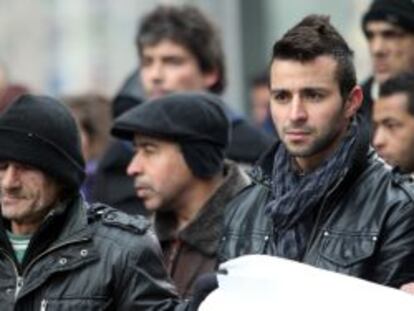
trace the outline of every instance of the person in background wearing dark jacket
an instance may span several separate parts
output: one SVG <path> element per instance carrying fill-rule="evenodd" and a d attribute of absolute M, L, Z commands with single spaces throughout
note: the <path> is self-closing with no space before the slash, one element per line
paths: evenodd
<path fill-rule="evenodd" d="M 220 262 L 247 254 L 268 254 L 309 264 L 320 268 L 345 274 L 388 286 L 397 287 L 414 278 L 414 193 L 412 185 L 404 176 L 389 170 L 370 147 L 368 133 L 360 128 L 360 116 L 356 114 L 362 102 L 362 90 L 357 84 L 352 52 L 343 38 L 331 24 L 326 16 L 311 15 L 306 17 L 274 44 L 270 69 L 271 111 L 280 139 L 254 170 L 254 184 L 247 187 L 227 206 L 223 236 L 219 248 Z"/>
<path fill-rule="evenodd" d="M 371 125 L 372 107 L 374 102 L 378 97 L 380 84 L 391 77 L 407 71 L 414 71 L 414 2 L 411 0 L 374 0 L 362 20 L 362 26 L 366 39 L 367 39 L 373 67 L 373 76 L 369 77 L 362 85 L 364 98 L 361 110 L 362 114 L 367 117 L 367 122 Z"/>
<path fill-rule="evenodd" d="M 109 145 L 104 152 L 100 160 L 94 177 L 94 181 L 91 192 L 91 202 L 102 202 L 129 214 L 147 215 L 148 214 L 140 199 L 136 197 L 133 185 L 133 181 L 130 177 L 126 175 L 126 169 L 128 164 L 134 155 L 132 143 L 117 139 L 110 141 Z M 112 102 L 112 119 L 114 119 L 129 109 L 138 105 L 143 101 L 143 96 L 138 77 L 138 71 L 136 69 L 126 80 Z"/>
<path fill-rule="evenodd" d="M 202 273 L 214 271 L 217 265 L 217 247 L 222 231 L 222 225 L 225 205 L 243 188 L 248 185 L 249 179 L 236 163 L 224 159 L 224 154 L 229 142 L 229 122 L 222 109 L 223 103 L 216 95 L 205 93 L 182 93 L 178 92 L 148 101 L 128 111 L 117 119 L 111 132 L 117 137 L 133 141 L 136 148 L 136 152 L 127 170 L 129 175 L 134 177 L 136 193 L 147 209 L 155 213 L 155 229 L 162 246 L 168 270 L 176 284 L 179 292 L 184 297 L 188 297 L 191 292 L 194 280 Z"/>
<path fill-rule="evenodd" d="M 141 216 L 133 218 L 108 206 L 98 205 L 86 209 L 86 204 L 79 194 L 79 189 L 84 177 L 84 161 L 81 153 L 80 140 L 75 121 L 66 107 L 55 99 L 41 96 L 23 95 L 0 117 L 0 199 L 1 207 L 0 230 L 0 304 L 2 310 L 173 310 L 177 304 L 175 290 L 169 279 L 162 261 L 162 253 L 155 236 L 149 229 L 149 222 Z"/>
<path fill-rule="evenodd" d="M 225 87 L 225 61 L 218 31 L 211 21 L 197 7 L 187 6 L 159 6 L 142 18 L 136 38 L 136 43 L 140 60 L 140 75 L 143 88 L 148 98 L 156 98 L 176 91 L 209 91 L 220 95 Z M 237 162 L 248 164 L 254 164 L 260 154 L 266 150 L 272 143 L 272 139 L 248 122 L 240 115 L 231 110 L 227 105 L 223 105 L 223 109 L 231 121 L 232 135 L 227 153 L 227 157 Z"/>
<path fill-rule="evenodd" d="M 374 129 L 373 140 L 373 145 L 379 155 L 391 165 L 398 168 L 401 172 L 409 174 L 414 174 L 414 73 L 407 73 L 398 75 L 387 80 L 381 85 L 378 100 L 374 103 L 373 116 Z"/>

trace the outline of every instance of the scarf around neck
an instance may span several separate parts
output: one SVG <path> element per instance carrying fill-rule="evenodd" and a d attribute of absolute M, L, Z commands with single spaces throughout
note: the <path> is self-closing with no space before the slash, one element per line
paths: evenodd
<path fill-rule="evenodd" d="M 328 191 L 343 174 L 348 171 L 354 159 L 356 146 L 355 142 L 358 133 L 356 124 L 352 122 L 348 132 L 331 156 L 326 159 L 318 168 L 300 177 L 294 166 L 291 156 L 283 144 L 281 142 L 275 152 L 272 176 L 272 198 L 268 203 L 266 207 L 266 211 L 273 218 L 274 230 L 274 241 L 276 248 L 276 255 L 282 257 L 300 261 L 306 249 L 307 241 L 311 232 L 316 214 L 322 200 Z"/>

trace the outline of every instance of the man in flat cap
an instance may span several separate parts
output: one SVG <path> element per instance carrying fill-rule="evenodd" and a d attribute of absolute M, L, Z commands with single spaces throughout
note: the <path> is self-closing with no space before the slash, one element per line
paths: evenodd
<path fill-rule="evenodd" d="M 217 96 L 205 93 L 176 93 L 151 100 L 130 110 L 116 120 L 112 133 L 117 137 L 133 141 L 136 149 L 135 154 L 127 169 L 128 175 L 134 177 L 136 193 L 148 210 L 155 212 L 155 228 L 163 249 L 168 270 L 176 284 L 180 294 L 185 297 L 190 294 L 194 281 L 199 274 L 212 271 L 216 268 L 216 252 L 221 233 L 224 207 L 236 193 L 248 184 L 248 178 L 235 163 L 223 159 L 229 141 L 229 122 L 221 107 L 222 103 Z"/>
<path fill-rule="evenodd" d="M 79 136 L 75 122 L 68 109 L 53 98 L 40 96 L 24 95 L 14 102 L 6 112 L 0 116 L 0 200 L 1 206 L 0 229 L 0 300 L 1 310 L 172 310 L 177 304 L 175 292 L 162 262 L 162 253 L 154 235 L 148 230 L 149 222 L 142 217 L 131 217 L 109 207 L 96 205 L 86 209 L 86 204 L 78 191 L 85 175 Z"/>
<path fill-rule="evenodd" d="M 406 71 L 414 71 L 414 1 L 410 0 L 374 0 L 362 20 L 362 28 L 367 39 L 373 67 L 373 75 L 363 85 L 364 100 L 361 109 L 362 113 L 367 116 L 370 123 L 373 103 L 378 97 L 380 85 L 388 79 Z"/>

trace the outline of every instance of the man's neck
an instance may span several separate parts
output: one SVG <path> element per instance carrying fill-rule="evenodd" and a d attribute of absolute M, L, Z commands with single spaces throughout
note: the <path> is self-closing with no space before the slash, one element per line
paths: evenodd
<path fill-rule="evenodd" d="M 17 223 L 13 221 L 11 223 L 11 232 L 16 235 L 32 235 L 39 227 L 41 223 Z"/>
<path fill-rule="evenodd" d="M 194 184 L 190 191 L 187 192 L 180 201 L 180 205 L 175 208 L 175 212 L 177 223 L 177 231 L 180 231 L 186 227 L 196 217 L 199 212 L 222 184 L 224 180 L 224 176 L 220 175 L 208 180 L 200 180 Z"/>

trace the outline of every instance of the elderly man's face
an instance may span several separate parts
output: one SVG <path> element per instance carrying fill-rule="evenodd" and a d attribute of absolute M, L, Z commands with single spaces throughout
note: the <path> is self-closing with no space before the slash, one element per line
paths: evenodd
<path fill-rule="evenodd" d="M 10 221 L 12 225 L 12 230 L 20 227 L 30 228 L 29 231 L 36 230 L 53 207 L 58 198 L 59 188 L 56 181 L 46 175 L 41 171 L 33 167 L 25 165 L 21 163 L 10 161 L 0 161 L 0 199 L 2 216 Z M 26 232 L 14 232 L 17 233 L 34 233 L 25 231 Z"/>

